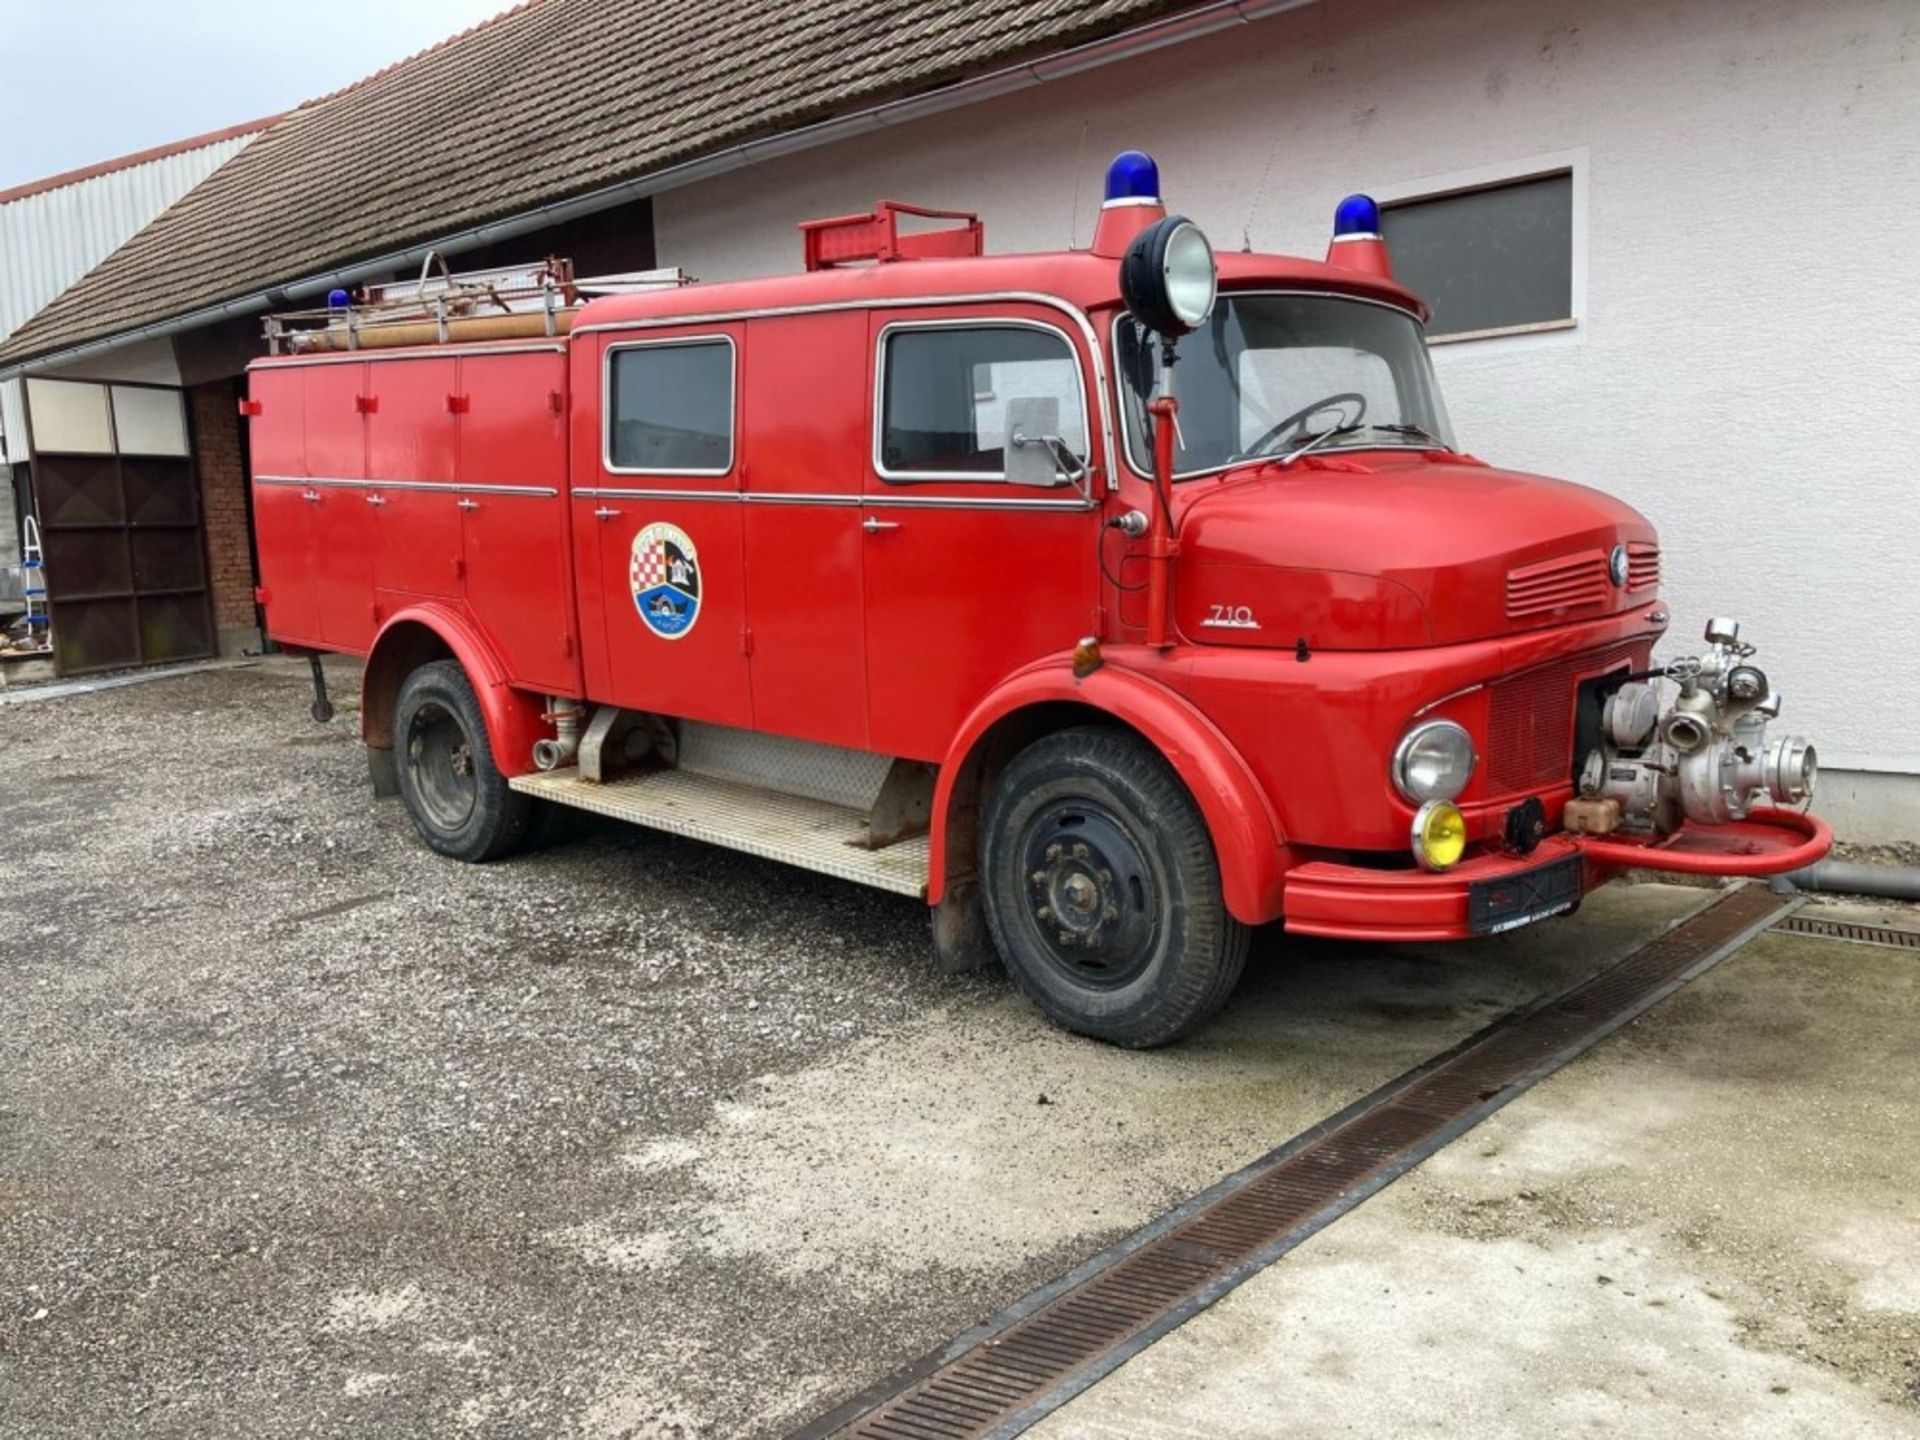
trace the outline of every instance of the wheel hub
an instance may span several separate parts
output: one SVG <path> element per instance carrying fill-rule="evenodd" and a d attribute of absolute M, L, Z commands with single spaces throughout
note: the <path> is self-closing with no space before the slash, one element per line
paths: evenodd
<path fill-rule="evenodd" d="M 1028 880 L 1027 911 L 1050 958 L 1079 984 L 1118 986 L 1133 978 L 1150 961 L 1157 916 L 1148 867 L 1142 850 L 1117 818 L 1098 806 L 1076 800 L 1052 805 L 1033 817 L 1023 850 Z"/>
<path fill-rule="evenodd" d="M 416 800 L 431 821 L 443 830 L 456 831 L 465 823 L 477 804 L 478 794 L 473 743 L 456 716 L 438 704 L 425 705 L 413 716 L 407 737 L 406 754 Z"/>

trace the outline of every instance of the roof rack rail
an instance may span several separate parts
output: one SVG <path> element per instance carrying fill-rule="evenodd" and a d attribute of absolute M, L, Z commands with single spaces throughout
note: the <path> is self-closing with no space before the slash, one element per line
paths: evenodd
<path fill-rule="evenodd" d="M 973 212 L 934 209 L 881 199 L 869 213 L 801 222 L 806 270 L 812 272 L 839 265 L 869 260 L 881 263 L 910 259 L 979 257 L 984 251 L 984 226 Z M 944 229 L 900 233 L 899 219 L 902 215 L 922 218 L 960 220 L 964 224 Z"/>
<path fill-rule="evenodd" d="M 454 273 L 436 250 L 428 252 L 417 280 L 366 283 L 354 290 L 336 289 L 329 294 L 327 307 L 279 313 L 265 319 L 265 333 L 270 355 L 284 355 L 558 335 L 569 332 L 578 307 L 594 296 L 677 288 L 694 282 L 678 267 L 576 278 L 571 261 L 557 257 L 524 267 Z"/>

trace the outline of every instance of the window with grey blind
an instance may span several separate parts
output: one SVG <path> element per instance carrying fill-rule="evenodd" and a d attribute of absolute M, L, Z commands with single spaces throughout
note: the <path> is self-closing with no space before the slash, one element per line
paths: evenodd
<path fill-rule="evenodd" d="M 1573 322 L 1573 187 L 1571 171 L 1562 171 L 1477 189 L 1382 205 L 1382 228 L 1397 279 L 1433 306 L 1428 338 L 1464 336 L 1567 325 Z"/>

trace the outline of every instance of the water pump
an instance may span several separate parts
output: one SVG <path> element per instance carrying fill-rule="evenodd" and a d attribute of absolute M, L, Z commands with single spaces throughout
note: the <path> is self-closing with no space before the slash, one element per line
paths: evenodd
<path fill-rule="evenodd" d="M 1768 740 L 1768 723 L 1779 716 L 1782 702 L 1762 670 L 1750 662 L 1756 647 L 1741 642 L 1738 622 L 1716 617 L 1706 625 L 1707 652 L 1671 662 L 1656 673 L 1624 682 L 1604 698 L 1599 743 L 1582 758 L 1577 799 L 1568 806 L 1567 828 L 1603 834 L 1616 828 L 1670 834 L 1689 821 L 1712 826 L 1742 820 L 1763 799 L 1778 805 L 1802 805 L 1811 799 L 1817 776 L 1817 754 L 1811 742 L 1798 734 Z"/>

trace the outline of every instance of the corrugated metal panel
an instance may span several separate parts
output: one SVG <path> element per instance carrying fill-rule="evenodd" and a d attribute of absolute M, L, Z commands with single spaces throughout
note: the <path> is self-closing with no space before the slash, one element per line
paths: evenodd
<path fill-rule="evenodd" d="M 20 198 L 0 207 L 0 323 L 0 336 L 7 336 L 256 136 L 242 135 Z"/>
<path fill-rule="evenodd" d="M 120 169 L 0 204 L 0 338 L 6 337 L 257 136 L 248 133 Z M 20 392 L 16 381 L 0 385 L 0 460 L 24 463 L 27 449 Z"/>

